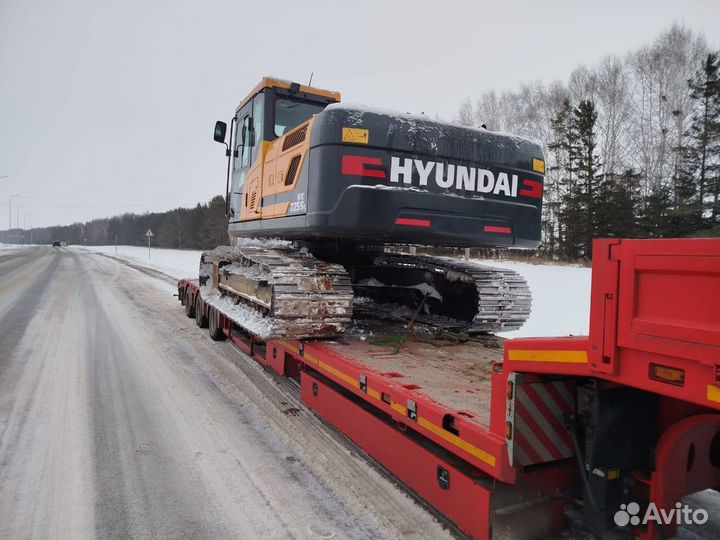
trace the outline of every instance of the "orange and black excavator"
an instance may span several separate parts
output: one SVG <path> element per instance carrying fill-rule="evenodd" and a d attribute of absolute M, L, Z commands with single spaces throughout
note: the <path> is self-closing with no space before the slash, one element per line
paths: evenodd
<path fill-rule="evenodd" d="M 265 77 L 239 105 L 229 124 L 218 121 L 213 139 L 226 145 L 228 164 L 226 200 L 232 246 L 203 253 L 199 270 L 204 301 L 236 304 L 238 323 L 259 338 L 332 336 L 346 331 L 353 315 L 412 320 L 418 323 L 471 332 L 494 332 L 519 328 L 530 314 L 531 297 L 525 280 L 511 271 L 454 260 L 399 254 L 398 246 L 534 248 L 539 244 L 544 166 L 542 148 L 524 138 L 438 122 L 426 117 L 342 104 L 339 93 Z"/>

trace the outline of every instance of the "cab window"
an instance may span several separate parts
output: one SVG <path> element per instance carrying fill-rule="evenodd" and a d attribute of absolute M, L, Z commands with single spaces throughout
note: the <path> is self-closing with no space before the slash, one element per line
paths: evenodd
<path fill-rule="evenodd" d="M 264 95 L 261 93 L 253 99 L 252 124 L 253 136 L 251 141 L 252 145 L 252 153 L 251 162 L 255 162 L 255 161 L 259 154 L 264 133 L 263 129 L 264 111 Z"/>
<path fill-rule="evenodd" d="M 274 132 L 275 136 L 279 137 L 290 131 L 324 109 L 326 105 L 298 101 L 282 98 L 278 98 L 275 103 L 275 121 Z"/>
<path fill-rule="evenodd" d="M 251 120 L 249 115 L 246 115 L 239 123 L 238 132 L 240 152 L 239 167 L 241 170 L 249 167 L 251 160 Z"/>
<path fill-rule="evenodd" d="M 234 158 L 234 169 L 231 182 L 230 205 L 230 212 L 232 221 L 240 218 L 242 206 L 244 186 L 250 162 L 250 118 L 249 111 L 245 110 L 240 112 L 240 118 L 236 124 L 236 131 L 234 139 L 235 147 L 237 151 L 237 158 Z"/>

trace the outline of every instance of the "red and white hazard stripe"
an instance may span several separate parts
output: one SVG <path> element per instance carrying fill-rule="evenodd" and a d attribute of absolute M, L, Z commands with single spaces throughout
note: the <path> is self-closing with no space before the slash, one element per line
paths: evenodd
<path fill-rule="evenodd" d="M 575 387 L 573 381 L 564 380 L 545 382 L 523 383 L 521 374 L 511 374 L 510 379 L 511 389 L 508 396 L 507 423 L 508 449 L 511 465 L 522 466 L 564 459 L 573 456 L 573 445 L 571 435 L 564 423 L 563 418 L 566 414 L 575 411 Z"/>

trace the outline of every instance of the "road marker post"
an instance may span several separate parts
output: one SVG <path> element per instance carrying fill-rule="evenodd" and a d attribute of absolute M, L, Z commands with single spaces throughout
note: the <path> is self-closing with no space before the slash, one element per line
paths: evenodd
<path fill-rule="evenodd" d="M 151 229 L 149 228 L 145 234 L 147 238 L 148 242 L 148 260 L 150 260 L 151 248 L 151 239 L 154 235 Z"/>

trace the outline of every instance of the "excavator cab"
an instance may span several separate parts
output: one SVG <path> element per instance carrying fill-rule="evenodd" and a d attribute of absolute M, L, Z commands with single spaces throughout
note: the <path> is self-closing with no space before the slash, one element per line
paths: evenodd
<path fill-rule="evenodd" d="M 300 167 L 307 154 L 307 148 L 298 151 L 295 147 L 304 142 L 308 122 L 329 104 L 340 101 L 340 93 L 328 91 L 265 77 L 239 105 L 230 123 L 229 139 L 226 143 L 227 124 L 218 120 L 215 127 L 214 140 L 225 144 L 228 161 L 227 184 L 226 189 L 227 213 L 231 223 L 288 215 L 289 205 L 284 194 L 291 191 L 296 191 Z"/>

